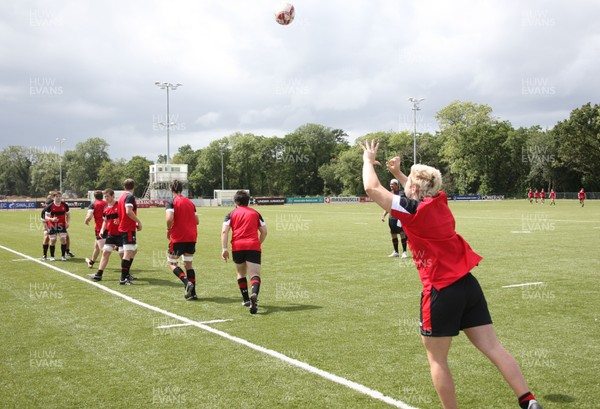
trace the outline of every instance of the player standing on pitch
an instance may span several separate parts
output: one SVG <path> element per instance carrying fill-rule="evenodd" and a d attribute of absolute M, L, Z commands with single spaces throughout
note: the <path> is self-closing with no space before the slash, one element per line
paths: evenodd
<path fill-rule="evenodd" d="M 103 221 L 98 236 L 105 237 L 102 255 L 97 272 L 94 274 L 88 274 L 88 277 L 96 281 L 101 281 L 104 270 L 109 260 L 111 254 L 113 250 L 118 250 L 121 258 L 123 253 L 121 236 L 119 230 L 119 223 L 117 203 L 114 198 L 115 194 L 111 188 L 103 190 L 104 198 L 107 204 L 103 210 Z"/>
<path fill-rule="evenodd" d="M 67 244 L 67 229 L 69 225 L 70 218 L 69 207 L 66 203 L 62 202 L 62 196 L 61 192 L 55 192 L 53 195 L 53 202 L 48 205 L 45 210 L 45 220 L 49 222 L 49 229 L 48 234 L 49 238 L 50 260 L 55 261 L 55 247 L 58 233 L 61 245 L 61 260 L 66 262 Z"/>
<path fill-rule="evenodd" d="M 250 314 L 257 314 L 258 298 L 261 282 L 260 274 L 261 266 L 261 246 L 267 235 L 267 227 L 261 215 L 255 210 L 248 207 L 250 197 L 246 191 L 240 190 L 234 196 L 234 201 L 236 208 L 225 217 L 221 234 L 222 256 L 226 263 L 229 257 L 228 244 L 229 230 L 232 229 L 232 258 L 236 266 L 238 286 L 243 298 L 243 305 L 250 308 Z M 249 274 L 252 294 L 248 297 L 248 289 L 247 276 Z"/>
<path fill-rule="evenodd" d="M 455 388 L 448 361 L 448 355 L 452 340 L 462 330 L 473 344 L 494 363 L 517 396 L 519 405 L 523 409 L 541 409 L 541 405 L 534 398 L 515 359 L 498 341 L 481 287 L 470 271 L 482 259 L 455 230 L 455 222 L 447 202 L 447 196 L 441 189 L 442 180 L 440 170 L 424 165 L 414 164 L 407 178 L 400 170 L 400 158 L 396 157 L 385 164 L 405 188 L 404 193 L 399 196 L 394 195 L 381 185 L 374 168 L 379 144 L 373 141 L 360 145 L 364 151 L 362 176 L 365 191 L 373 201 L 402 221 L 423 286 L 421 302 L 420 330 L 429 361 L 432 380 L 443 407 L 447 409 L 457 409 L 457 402 Z"/>
<path fill-rule="evenodd" d="M 95 232 L 95 239 L 93 253 L 91 259 L 87 258 L 85 260 L 88 268 L 92 268 L 98 256 L 102 254 L 102 250 L 104 246 L 104 241 L 106 237 L 101 237 L 100 232 L 103 222 L 103 215 L 104 207 L 106 207 L 107 203 L 103 198 L 103 192 L 97 189 L 94 193 L 95 201 L 89 205 L 84 223 L 88 226 L 92 219 L 94 220 Z"/>
<path fill-rule="evenodd" d="M 166 212 L 167 238 L 169 241 L 167 256 L 168 263 L 171 270 L 182 282 L 185 288 L 185 299 L 190 300 L 196 300 L 196 277 L 192 264 L 197 238 L 197 226 L 199 222 L 195 206 L 190 199 L 182 195 L 183 186 L 180 181 L 175 180 L 170 183 L 170 188 L 173 198 L 167 201 L 165 208 Z M 186 271 L 184 272 L 178 265 L 178 259 L 182 257 Z"/>
<path fill-rule="evenodd" d="M 586 196 L 584 190 L 584 188 L 582 187 L 578 194 L 579 204 L 580 202 L 581 207 L 584 207 L 584 201 Z"/>
<path fill-rule="evenodd" d="M 137 216 L 137 204 L 133 193 L 135 186 L 134 180 L 127 178 L 123 184 L 125 191 L 119 199 L 117 206 L 118 212 L 118 217 L 120 221 L 119 226 L 119 231 L 121 236 L 124 253 L 121 262 L 121 276 L 120 285 L 131 285 L 134 278 L 130 273 L 130 268 L 137 251 L 136 231 L 142 231 L 142 223 Z"/>
<path fill-rule="evenodd" d="M 407 249 L 407 239 L 405 234 L 398 219 L 394 218 L 390 213 L 388 220 L 392 242 L 394 251 L 387 257 L 400 257 L 398 246 L 398 235 L 400 235 L 403 250 L 402 254 L 402 258 L 407 258 L 408 256 L 406 251 Z M 390 181 L 390 191 L 395 195 L 400 195 L 400 190 L 398 182 L 395 178 Z M 385 216 L 389 213 L 385 210 L 381 217 L 381 221 L 384 222 L 385 220 Z"/>

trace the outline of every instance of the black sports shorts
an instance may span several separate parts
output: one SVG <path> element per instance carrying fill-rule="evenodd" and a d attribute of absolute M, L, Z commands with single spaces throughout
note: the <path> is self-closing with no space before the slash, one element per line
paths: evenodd
<path fill-rule="evenodd" d="M 238 251 L 232 251 L 232 258 L 235 264 L 241 264 L 247 261 L 253 263 L 257 264 L 261 264 L 261 251 L 251 250 L 242 250 Z"/>
<path fill-rule="evenodd" d="M 423 291 L 421 298 L 420 325 L 421 334 L 425 336 L 441 337 L 458 335 L 460 330 L 493 323 L 491 318 L 483 292 L 477 280 L 472 274 L 468 273 L 464 276 L 449 286 L 438 291 L 433 287 L 430 292 Z"/>
<path fill-rule="evenodd" d="M 168 249 L 168 254 L 174 256 L 178 257 L 184 254 L 195 254 L 195 248 L 196 242 L 180 242 L 174 243 L 170 242 Z"/>

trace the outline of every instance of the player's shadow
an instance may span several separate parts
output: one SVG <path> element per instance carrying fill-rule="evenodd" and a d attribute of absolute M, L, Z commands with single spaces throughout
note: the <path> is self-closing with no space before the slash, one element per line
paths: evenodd
<path fill-rule="evenodd" d="M 275 306 L 264 305 L 259 302 L 259 306 L 258 313 L 261 314 L 266 315 L 274 313 L 292 313 L 302 311 L 313 310 L 323 308 L 322 306 L 314 305 L 299 304 Z"/>
<path fill-rule="evenodd" d="M 573 396 L 562 394 L 549 394 L 543 396 L 544 400 L 551 401 L 549 402 L 566 403 L 570 403 L 575 402 L 575 398 Z"/>
<path fill-rule="evenodd" d="M 210 302 L 218 304 L 229 304 L 240 303 L 241 305 L 241 298 L 239 297 L 202 297 L 200 294 L 199 297 L 200 301 L 205 302 Z"/>
<path fill-rule="evenodd" d="M 133 281 L 133 285 L 138 282 L 142 283 L 146 283 L 149 285 L 163 286 L 172 287 L 183 288 L 183 284 L 180 282 L 176 282 L 171 280 L 159 278 L 139 276 Z"/>

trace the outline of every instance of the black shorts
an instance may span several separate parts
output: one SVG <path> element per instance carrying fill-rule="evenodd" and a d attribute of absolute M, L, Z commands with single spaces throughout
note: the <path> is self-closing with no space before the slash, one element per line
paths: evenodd
<path fill-rule="evenodd" d="M 133 245 L 137 244 L 136 241 L 136 231 L 132 231 L 130 232 L 120 232 L 121 239 L 122 241 L 122 245 Z"/>
<path fill-rule="evenodd" d="M 402 227 L 398 226 L 398 219 L 397 219 L 390 217 L 389 216 L 388 222 L 391 234 L 400 234 L 404 233 Z"/>
<path fill-rule="evenodd" d="M 99 235 L 99 232 L 95 232 L 95 239 L 98 240 L 102 240 L 107 238 L 108 236 L 108 232 L 104 230 L 103 235 Z"/>
<path fill-rule="evenodd" d="M 170 242 L 168 249 L 168 254 L 172 256 L 178 257 L 184 254 L 195 254 L 195 248 L 196 242 L 182 242 L 174 243 Z"/>
<path fill-rule="evenodd" d="M 105 243 L 105 245 L 112 245 L 118 247 L 122 247 L 122 241 L 121 236 L 109 235 L 107 235 Z"/>
<path fill-rule="evenodd" d="M 452 336 L 458 335 L 460 330 L 490 324 L 492 321 L 483 292 L 477 280 L 472 274 L 468 273 L 453 284 L 438 291 L 433 287 L 429 293 L 424 291 L 421 296 L 420 329 L 422 335 L 435 337 Z"/>
<path fill-rule="evenodd" d="M 48 231 L 48 234 L 51 235 L 55 235 L 58 233 L 67 233 L 67 229 L 66 226 L 62 225 L 57 225 L 59 226 L 51 226 Z"/>
<path fill-rule="evenodd" d="M 245 262 L 250 262 L 256 264 L 261 264 L 261 251 L 249 250 L 242 250 L 238 251 L 232 251 L 232 258 L 235 264 L 242 264 Z"/>

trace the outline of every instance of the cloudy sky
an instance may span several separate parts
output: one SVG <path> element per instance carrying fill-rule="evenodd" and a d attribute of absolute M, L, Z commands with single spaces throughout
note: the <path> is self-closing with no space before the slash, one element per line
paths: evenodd
<path fill-rule="evenodd" d="M 417 117 L 419 131 L 436 131 L 435 113 L 456 99 L 490 105 L 496 116 L 517 126 L 540 125 L 547 128 L 568 117 L 571 110 L 588 102 L 598 102 L 600 62 L 600 3 L 596 0 L 547 1 L 520 0 L 296 0 L 296 18 L 290 26 L 279 26 L 273 19 L 278 0 L 106 0 L 0 1 L 0 96 L 1 146 L 18 145 L 58 151 L 57 137 L 66 139 L 62 150 L 73 149 L 77 143 L 96 136 L 108 140 L 112 159 L 141 155 L 153 160 L 166 152 L 166 130 L 159 124 L 166 121 L 166 91 L 155 87 L 155 81 L 184 84 L 170 94 L 171 156 L 185 143 L 197 149 L 234 132 L 281 137 L 308 122 L 346 130 L 351 140 L 368 132 L 412 129 L 413 116 L 408 97 L 425 98 Z"/>

